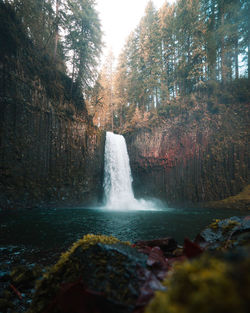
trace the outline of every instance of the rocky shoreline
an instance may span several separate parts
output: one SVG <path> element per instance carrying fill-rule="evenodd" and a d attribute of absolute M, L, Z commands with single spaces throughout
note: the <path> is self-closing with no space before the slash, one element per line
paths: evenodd
<path fill-rule="evenodd" d="M 132 243 L 120 241 L 113 237 L 97 235 L 87 235 L 78 241 L 66 252 L 61 255 L 56 264 L 46 268 L 38 264 L 16 266 L 10 271 L 0 270 L 0 312 L 7 313 L 19 313 L 23 312 L 34 313 L 44 312 L 53 313 L 71 313 L 75 312 L 98 313 L 110 312 L 119 313 L 130 313 L 191 312 L 196 307 L 198 312 L 237 312 L 247 312 L 247 303 L 249 303 L 250 235 L 250 216 L 244 217 L 234 217 L 222 220 L 216 220 L 202 231 L 192 242 L 187 237 L 181 247 L 174 239 L 169 237 Z M 232 293 L 232 298 L 225 298 L 220 297 L 223 292 Z M 239 284 L 243 288 L 244 293 L 238 289 Z"/>

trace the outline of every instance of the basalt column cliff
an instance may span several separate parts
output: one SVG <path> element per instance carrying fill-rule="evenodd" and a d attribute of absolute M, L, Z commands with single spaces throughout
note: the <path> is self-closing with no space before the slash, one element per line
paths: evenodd
<path fill-rule="evenodd" d="M 45 55 L 35 49 L 32 44 L 22 31 L 22 29 L 11 12 L 2 12 L 5 17 L 1 30 L 1 41 L 5 46 L 1 47 L 0 64 L 0 101 L 1 107 L 0 130 L 0 178 L 0 201 L 1 207 L 11 208 L 22 207 L 32 207 L 39 204 L 71 204 L 75 203 L 84 204 L 98 200 L 101 196 L 102 186 L 104 135 L 93 126 L 87 115 L 84 101 L 68 77 L 57 70 Z"/>
<path fill-rule="evenodd" d="M 150 126 L 127 132 L 126 137 L 134 181 L 134 188 L 137 196 L 152 196 L 161 198 L 174 205 L 179 205 L 218 200 L 237 194 L 249 183 L 249 151 L 247 130 L 248 120 L 247 105 L 239 104 L 222 105 L 218 106 L 218 113 L 210 112 L 205 104 L 183 111 L 178 116 L 160 117 Z"/>

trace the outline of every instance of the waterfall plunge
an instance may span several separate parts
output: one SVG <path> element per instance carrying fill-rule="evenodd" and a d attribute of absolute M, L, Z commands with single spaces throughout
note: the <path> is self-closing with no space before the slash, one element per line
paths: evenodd
<path fill-rule="evenodd" d="M 126 145 L 125 138 L 121 135 L 117 135 L 111 132 L 107 132 L 106 135 L 104 167 L 104 184 L 105 202 L 106 200 L 105 208 L 117 210 L 157 210 L 155 203 L 152 201 L 139 200 L 135 199 L 133 192 L 132 185 L 132 178 L 131 171 L 129 163 L 129 158 Z"/>

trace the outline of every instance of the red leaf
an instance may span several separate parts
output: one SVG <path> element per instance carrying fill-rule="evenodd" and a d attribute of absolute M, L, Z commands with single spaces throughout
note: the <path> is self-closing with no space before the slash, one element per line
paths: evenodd
<path fill-rule="evenodd" d="M 199 245 L 193 242 L 187 238 L 185 238 L 184 241 L 184 246 L 183 251 L 185 255 L 189 258 L 193 258 L 199 256 L 201 253 L 202 255 L 203 250 Z"/>
<path fill-rule="evenodd" d="M 22 300 L 22 296 L 20 292 L 11 284 L 9 284 L 11 288 L 18 297 L 21 301 Z"/>

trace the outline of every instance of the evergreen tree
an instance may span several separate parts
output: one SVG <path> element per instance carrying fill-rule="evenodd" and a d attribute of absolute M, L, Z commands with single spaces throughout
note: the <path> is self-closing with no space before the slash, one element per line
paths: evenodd
<path fill-rule="evenodd" d="M 93 120 L 95 125 L 101 128 L 101 129 L 112 130 L 114 129 L 114 122 L 117 111 L 115 99 L 115 95 L 113 93 L 114 74 L 113 70 L 114 62 L 114 56 L 112 52 L 110 52 L 107 57 L 101 70 L 98 78 L 93 88 L 90 89 L 88 93 L 88 101 L 87 105 L 90 112 L 94 109 Z"/>
<path fill-rule="evenodd" d="M 175 24 L 174 18 L 175 6 L 173 5 L 170 6 L 167 1 L 159 11 L 160 30 L 161 46 L 161 104 L 165 106 L 174 95 L 175 77 L 175 57 L 176 45 L 175 34 L 174 30 Z"/>
<path fill-rule="evenodd" d="M 66 48 L 71 70 L 72 81 L 76 82 L 77 85 L 85 88 L 90 85 L 92 80 L 95 75 L 94 70 L 97 63 L 97 57 L 99 56 L 101 49 L 101 39 L 100 22 L 97 13 L 94 8 L 95 1 L 91 0 L 68 0 L 67 4 L 66 29 L 67 32 L 66 37 Z"/>
<path fill-rule="evenodd" d="M 85 88 L 96 78 L 95 66 L 97 65 L 97 59 L 100 53 L 102 43 L 101 38 L 102 34 L 98 15 L 95 9 L 95 0 L 5 0 L 5 2 L 10 4 L 14 9 L 17 15 L 22 22 L 27 34 L 37 48 L 48 55 L 56 64 L 58 68 L 64 72 L 66 68 L 65 63 L 67 60 L 68 70 L 75 85 Z M 68 56 L 66 61 L 65 53 Z"/>
<path fill-rule="evenodd" d="M 176 38 L 178 45 L 178 60 L 177 77 L 179 94 L 184 95 L 189 93 L 196 88 L 201 85 L 204 79 L 205 55 L 205 30 L 204 21 L 201 15 L 200 2 L 199 0 L 180 0 L 177 5 L 176 14 Z"/>
<path fill-rule="evenodd" d="M 250 17 L 249 19 L 250 13 L 250 0 L 241 0 L 241 13 L 240 17 L 241 19 L 241 23 L 240 27 L 242 36 L 241 49 L 242 47 L 242 53 L 244 56 L 244 60 L 246 61 L 248 74 L 248 78 L 250 79 Z"/>
<path fill-rule="evenodd" d="M 140 25 L 140 34 L 139 43 L 140 53 L 142 64 L 141 68 L 142 72 L 144 87 L 144 93 L 143 91 L 145 109 L 148 110 L 158 106 L 160 101 L 160 90 L 161 56 L 161 45 L 159 27 L 159 21 L 157 12 L 154 7 L 152 1 L 149 1 L 145 11 L 145 15 L 142 19 Z"/>
<path fill-rule="evenodd" d="M 117 112 L 117 114 L 119 117 L 119 121 L 118 126 L 121 127 L 124 125 L 126 117 L 126 109 L 128 102 L 128 87 L 127 66 L 127 60 L 126 51 L 124 50 L 120 55 L 118 61 L 117 69 L 116 70 L 114 80 L 114 99 Z"/>
<path fill-rule="evenodd" d="M 51 43 L 50 39 L 52 35 L 53 27 L 50 26 L 53 22 L 53 12 L 52 5 L 51 1 L 45 0 L 15 0 L 11 1 L 9 0 L 4 2 L 11 4 L 20 20 L 21 20 L 28 35 L 34 43 L 38 49 L 45 49 L 49 50 L 49 44 Z"/>

